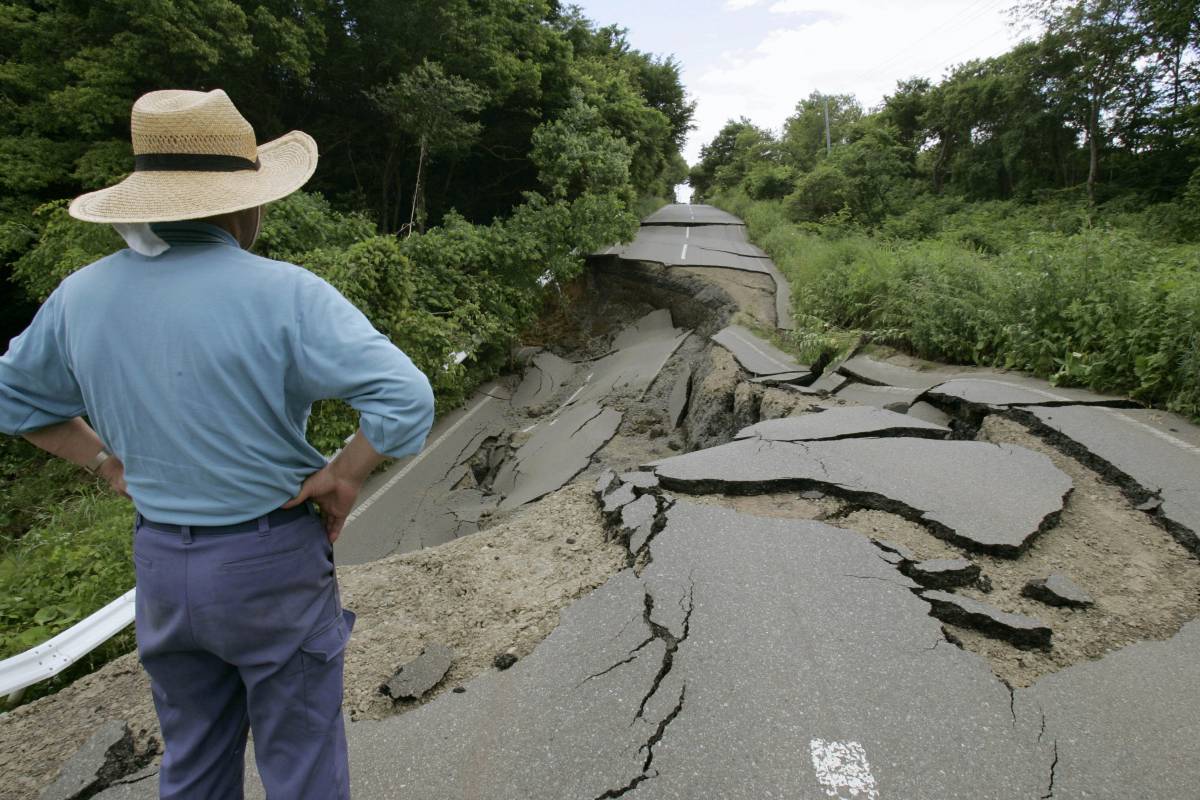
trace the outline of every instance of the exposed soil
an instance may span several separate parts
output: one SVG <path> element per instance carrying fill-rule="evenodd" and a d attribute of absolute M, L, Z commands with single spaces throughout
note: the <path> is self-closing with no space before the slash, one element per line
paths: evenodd
<path fill-rule="evenodd" d="M 759 324 L 768 326 L 773 329 L 776 324 L 776 309 L 775 302 L 776 286 L 773 278 L 767 274 L 734 269 L 705 267 L 701 268 L 674 267 L 670 269 L 696 276 L 720 287 L 735 301 L 742 312 L 748 314 Z"/>

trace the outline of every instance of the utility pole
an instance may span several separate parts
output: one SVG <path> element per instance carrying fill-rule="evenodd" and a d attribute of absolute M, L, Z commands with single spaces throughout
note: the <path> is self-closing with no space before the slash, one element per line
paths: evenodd
<path fill-rule="evenodd" d="M 824 96 L 825 133 L 827 152 L 827 158 L 831 153 L 831 141 L 830 124 L 829 103 L 828 96 Z"/>

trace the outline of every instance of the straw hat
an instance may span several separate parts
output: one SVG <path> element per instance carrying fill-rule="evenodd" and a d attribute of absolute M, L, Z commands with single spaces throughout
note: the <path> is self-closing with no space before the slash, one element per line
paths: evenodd
<path fill-rule="evenodd" d="M 132 109 L 132 142 L 135 159 L 134 171 L 119 184 L 75 198 L 68 212 L 80 220 L 104 223 L 149 223 L 201 218 L 250 208 L 284 197 L 302 186 L 314 173 L 318 156 L 315 140 L 297 130 L 257 147 L 254 131 L 222 90 L 204 91 L 166 90 L 147 93 L 137 100 Z"/>

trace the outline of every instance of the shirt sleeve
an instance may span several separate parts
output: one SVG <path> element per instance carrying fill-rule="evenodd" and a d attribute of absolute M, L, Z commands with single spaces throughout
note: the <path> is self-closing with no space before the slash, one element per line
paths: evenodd
<path fill-rule="evenodd" d="M 41 307 L 29 327 L 11 341 L 8 350 L 0 359 L 0 432 L 10 435 L 18 435 L 66 421 L 85 414 L 85 407 L 80 388 L 71 370 L 66 351 L 62 292 L 61 288 L 55 290 Z"/>
<path fill-rule="evenodd" d="M 297 302 L 298 346 L 297 362 L 301 373 L 300 378 L 313 400 L 335 398 L 345 400 L 360 413 L 360 426 L 368 441 L 377 452 L 394 458 L 417 453 L 423 446 L 434 419 L 434 397 L 428 379 L 413 363 L 410 358 L 373 327 L 366 317 L 331 285 L 315 276 L 307 275 L 299 287 Z"/>

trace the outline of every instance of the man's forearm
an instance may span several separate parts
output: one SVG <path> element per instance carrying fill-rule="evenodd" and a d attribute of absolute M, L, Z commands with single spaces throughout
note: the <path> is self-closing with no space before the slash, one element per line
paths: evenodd
<path fill-rule="evenodd" d="M 350 480 L 361 485 L 376 467 L 386 459 L 374 449 L 360 429 L 351 439 L 330 464 L 331 469 L 338 477 Z"/>
<path fill-rule="evenodd" d="M 26 440 L 43 450 L 80 466 L 85 466 L 104 448 L 104 444 L 96 433 L 84 419 L 78 417 L 68 421 L 23 434 Z"/>

